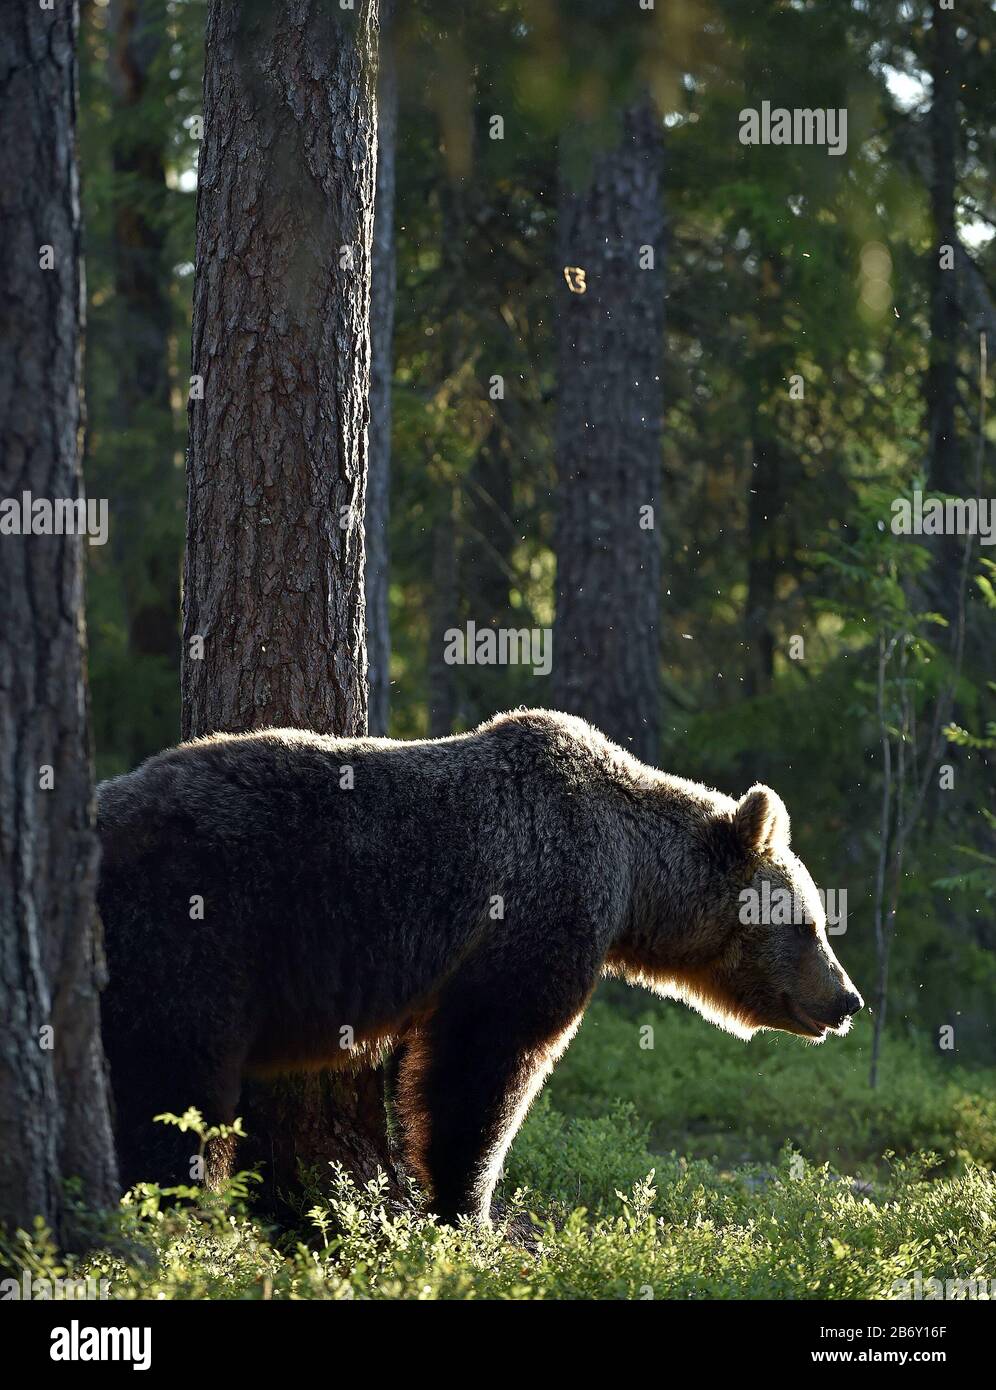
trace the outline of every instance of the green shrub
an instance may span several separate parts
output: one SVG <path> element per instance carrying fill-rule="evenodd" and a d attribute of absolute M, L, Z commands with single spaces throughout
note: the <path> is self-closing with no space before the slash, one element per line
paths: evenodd
<path fill-rule="evenodd" d="M 359 1192 L 345 1175 L 333 1172 L 327 1196 L 311 1213 L 311 1238 L 282 1251 L 246 1213 L 238 1190 L 179 1210 L 166 1208 L 153 1188 L 145 1188 L 124 1210 L 114 1248 L 73 1265 L 76 1276 L 108 1277 L 115 1298 L 330 1299 L 597 1299 L 888 1298 L 900 1295 L 894 1283 L 914 1278 L 992 1280 L 996 1185 L 993 1175 L 975 1167 L 953 1177 L 930 1179 L 928 1161 L 895 1165 L 879 1192 L 871 1196 L 787 1149 L 762 1182 L 755 1173 L 721 1175 L 706 1165 L 670 1160 L 655 1181 L 642 1180 L 592 1215 L 576 1208 L 561 1225 L 543 1217 L 543 1201 L 528 1196 L 512 1202 L 513 1215 L 537 1207 L 540 1225 L 531 1251 L 505 1239 L 503 1229 L 445 1228 L 414 1208 L 391 1211 L 377 1182 Z M 40 1229 L 8 1252 L 41 1276 L 63 1268 L 47 1233 Z M 579 1154 L 594 1132 L 584 1121 L 561 1132 Z M 535 1155 L 542 1155 L 542 1138 L 536 1137 Z M 541 1124 L 556 1124 L 548 1111 Z"/>
<path fill-rule="evenodd" d="M 763 1037 L 746 1046 L 674 1005 L 651 1007 L 634 995 L 635 1008 L 598 999 L 549 1089 L 530 1114 L 508 1157 L 501 1192 L 507 1215 L 491 1230 L 442 1228 L 414 1201 L 403 1209 L 387 1202 L 383 1182 L 358 1190 L 341 1171 L 320 1174 L 300 1231 L 275 1233 L 253 1216 L 250 1175 L 240 1174 L 220 1193 L 139 1185 L 101 1228 L 91 1223 L 97 1252 L 84 1259 L 61 1255 L 43 1226 L 0 1242 L 0 1258 L 8 1269 L 42 1278 L 108 1278 L 114 1299 L 605 1299 L 886 1298 L 903 1296 L 902 1280 L 923 1279 L 996 1281 L 996 1179 L 986 1167 L 996 1158 L 996 1114 L 991 1071 L 966 1072 L 908 1040 L 889 1039 L 889 1066 L 876 1093 L 866 1087 L 867 1040 L 862 1033 L 815 1049 L 788 1038 Z M 206 1137 L 194 1111 L 171 1120 Z"/>
<path fill-rule="evenodd" d="M 632 992 L 632 1010 L 600 998 L 593 1003 L 571 1048 L 547 1088 L 555 1107 L 566 1113 L 592 1118 L 608 1116 L 621 1101 L 631 1106 L 649 1134 L 650 1148 L 666 1151 L 675 1148 L 691 1157 L 717 1157 L 726 1163 L 770 1162 L 788 1140 L 814 1158 L 847 1169 L 875 1168 L 886 1149 L 901 1154 L 938 1152 L 947 1171 L 969 1160 L 996 1165 L 996 1067 L 971 1071 L 909 1039 L 889 1037 L 880 1087 L 871 1092 L 867 1082 L 870 1025 L 860 1017 L 851 1035 L 814 1047 L 782 1034 L 763 1034 L 746 1044 L 714 1028 L 678 1004 L 651 1003 Z M 645 1045 L 653 1028 L 653 1049 Z"/>

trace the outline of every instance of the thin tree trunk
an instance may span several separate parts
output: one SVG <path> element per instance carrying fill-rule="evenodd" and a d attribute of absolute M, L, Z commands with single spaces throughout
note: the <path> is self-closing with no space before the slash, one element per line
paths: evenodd
<path fill-rule="evenodd" d="M 512 515 L 514 502 L 511 462 L 501 428 L 494 423 L 479 450 L 469 472 L 466 488 L 467 532 L 461 550 L 461 562 L 471 614 L 478 624 L 500 627 L 511 618 L 512 555 L 517 538 Z"/>
<path fill-rule="evenodd" d="M 456 667 L 444 661 L 445 633 L 460 623 L 459 573 L 461 564 L 460 543 L 460 491 L 448 471 L 439 476 L 440 512 L 433 525 L 431 535 L 431 590 L 428 608 L 428 712 L 429 734 L 435 738 L 451 734 L 460 712 L 460 696 L 463 686 Z M 466 173 L 452 168 L 439 187 L 441 230 L 439 275 L 446 299 L 440 333 L 440 359 L 448 393 L 470 354 L 465 333 L 468 215 Z M 441 119 L 440 139 L 446 141 L 446 121 Z M 472 145 L 472 131 L 465 136 L 468 155 Z M 450 136 L 455 143 L 462 139 L 454 128 Z M 459 102 L 455 110 L 465 115 L 466 108 Z M 463 33 L 463 18 L 458 21 L 458 32 Z"/>
<path fill-rule="evenodd" d="M 371 293 L 371 367 L 369 453 L 366 511 L 366 600 L 369 676 L 368 723 L 371 734 L 388 734 L 390 699 L 389 535 L 393 354 L 393 329 L 396 275 L 394 214 L 395 200 L 395 165 L 398 93 L 391 10 L 395 0 L 381 0 L 381 28 L 377 126 L 378 140 Z"/>
<path fill-rule="evenodd" d="M 523 626 L 523 614 L 515 621 L 510 599 L 512 583 L 512 559 L 516 536 L 513 520 L 513 486 L 509 455 L 499 423 L 494 422 L 470 469 L 464 492 L 465 524 L 460 552 L 459 577 L 463 612 L 480 627 Z M 475 665 L 464 669 L 464 707 L 469 724 L 477 723 L 495 713 L 495 692 L 503 678 L 493 667 Z"/>
<path fill-rule="evenodd" d="M 660 658 L 658 625 L 661 577 L 659 496 L 663 400 L 661 380 L 664 321 L 664 227 L 660 119 L 649 100 L 622 115 L 623 138 L 618 148 L 597 158 L 588 186 L 578 192 L 562 179 L 559 203 L 559 257 L 561 267 L 580 268 L 587 284 L 583 293 L 571 292 L 562 273 L 559 287 L 557 421 L 558 511 L 556 526 L 557 604 L 553 662 L 553 700 L 561 708 L 587 717 L 641 758 L 653 762 L 658 756 L 660 717 Z M 640 267 L 645 247 L 653 251 L 654 269 Z"/>
<path fill-rule="evenodd" d="M 930 60 L 932 99 L 929 126 L 931 153 L 930 198 L 934 246 L 931 251 L 930 335 L 926 393 L 930 488 L 957 494 L 962 484 L 956 416 L 958 400 L 958 341 L 960 318 L 956 269 L 942 269 L 941 247 L 948 246 L 953 256 L 958 244 L 956 220 L 956 186 L 958 114 L 958 13 L 942 7 L 941 0 L 933 0 Z M 944 536 L 937 541 L 936 601 L 941 612 L 951 621 L 955 615 L 962 546 L 957 536 Z"/>
<path fill-rule="evenodd" d="M 100 1207 L 115 1200 L 117 1183 L 99 1019 L 99 988 L 103 964 L 94 896 L 97 864 L 86 679 L 81 536 L 2 534 L 0 543 L 0 976 L 0 1222 L 28 1227 L 39 1214 L 63 1240 L 73 1237 L 62 1190 L 65 1178 L 80 1178 L 87 1203 Z M 80 366 L 84 300 L 80 251 L 80 218 L 75 148 L 78 14 L 74 3 L 49 12 L 33 4 L 4 6 L 0 20 L 0 217 L 9 238 L 0 265 L 0 316 L 5 328 L 0 374 L 0 497 L 74 500 L 82 496 L 79 456 L 82 410 Z M 41 269 L 40 249 L 50 248 L 52 268 Z"/>
<path fill-rule="evenodd" d="M 459 606 L 457 588 L 457 559 L 456 544 L 457 514 L 451 497 L 449 510 L 434 523 L 431 535 L 432 556 L 431 591 L 429 604 L 428 711 L 430 737 L 441 737 L 452 733 L 457 711 L 457 687 L 456 668 L 444 660 L 446 645 L 445 632 L 458 624 Z"/>
<path fill-rule="evenodd" d="M 964 657 L 966 630 L 966 604 L 974 541 L 970 531 L 961 541 L 960 569 L 955 590 L 950 673 L 945 687 L 936 695 L 926 756 L 917 759 L 915 741 L 916 723 L 907 676 L 908 632 L 900 629 L 887 638 L 880 632 L 877 689 L 877 711 L 883 754 L 883 783 L 879 854 L 874 907 L 874 919 L 877 968 L 876 1004 L 869 1081 L 871 1089 L 877 1085 L 885 1034 L 891 948 L 903 881 L 903 866 L 906 846 L 918 824 L 929 792 L 937 786 L 936 772 L 942 756 L 951 758 L 951 745 L 944 734 L 952 718 Z M 984 332 L 979 340 L 979 411 L 974 493 L 977 500 L 982 494 L 986 443 L 987 347 Z M 887 709 L 885 694 L 889 663 L 897 646 L 901 650 L 899 731 L 897 735 L 896 772 L 894 778 L 891 727 L 896 720 L 895 713 Z M 906 743 L 913 745 L 913 790 L 907 807 Z M 891 865 L 891 890 L 887 903 L 885 884 L 887 865 Z"/>
<path fill-rule="evenodd" d="M 351 736 L 367 729 L 363 520 L 370 371 L 369 315 L 375 167 L 377 0 L 362 0 L 355 13 L 314 0 L 246 6 L 211 0 L 207 21 L 204 102 L 205 136 L 199 173 L 192 371 L 204 379 L 204 399 L 191 401 L 184 609 L 183 735 L 287 725 Z M 379 1076 L 367 1071 L 354 1078 L 331 1074 L 252 1088 L 241 1107 L 257 1153 L 271 1160 L 271 1177 L 281 1188 L 294 1181 L 296 1165 L 340 1160 L 362 1178 L 390 1164 Z"/>
<path fill-rule="evenodd" d="M 753 416 L 752 453 L 747 504 L 748 526 L 748 578 L 745 623 L 746 652 L 744 693 L 749 697 L 764 694 L 771 690 L 774 667 L 774 639 L 772 617 L 775 599 L 775 581 L 778 570 L 775 528 L 782 507 L 781 490 L 781 456 L 773 425 L 755 409 Z"/>
<path fill-rule="evenodd" d="M 116 332 L 121 345 L 113 413 L 116 442 L 114 465 L 119 513 L 124 523 L 116 539 L 123 578 L 129 649 L 135 659 L 158 658 L 165 669 L 175 670 L 179 657 L 180 539 L 168 522 L 178 516 L 182 492 L 174 461 L 174 426 L 170 397 L 169 341 L 171 317 L 165 249 L 166 175 L 162 126 L 148 124 L 152 73 L 164 43 L 164 8 L 147 0 L 116 0 L 112 6 L 111 83 L 114 94 L 112 166 L 114 173 L 112 227 Z M 146 746 L 132 748 L 135 760 L 149 754 Z"/>

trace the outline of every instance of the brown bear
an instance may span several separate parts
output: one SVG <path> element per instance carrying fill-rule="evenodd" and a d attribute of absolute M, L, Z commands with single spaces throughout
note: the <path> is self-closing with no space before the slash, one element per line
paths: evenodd
<path fill-rule="evenodd" d="M 403 1153 L 444 1221 L 466 1213 L 486 1220 L 500 1165 L 530 1102 L 571 1038 L 600 976 L 610 973 L 688 1003 L 741 1038 L 770 1027 L 814 1040 L 844 1030 L 863 1003 L 828 945 L 823 909 L 809 873 L 790 850 L 788 814 L 775 792 L 756 785 L 740 801 L 641 764 L 577 717 L 535 709 L 498 716 L 471 733 L 435 740 L 339 739 L 291 729 L 211 736 L 169 750 L 99 788 L 100 896 L 109 969 L 103 1014 L 124 1179 L 189 1180 L 174 1132 L 152 1124 L 154 1113 L 197 1105 L 212 1123 L 234 1119 L 245 1074 L 337 1065 L 370 1040 L 402 1039 L 396 1102 Z M 744 893 L 765 883 L 791 894 L 798 921 L 786 926 L 745 922 Z"/>

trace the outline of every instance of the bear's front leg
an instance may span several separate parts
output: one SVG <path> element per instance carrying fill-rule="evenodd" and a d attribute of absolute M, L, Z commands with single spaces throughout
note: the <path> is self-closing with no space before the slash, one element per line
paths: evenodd
<path fill-rule="evenodd" d="M 401 1063 L 396 1100 L 405 1158 L 431 1195 L 431 1207 L 444 1222 L 455 1223 L 462 1214 L 488 1222 L 492 1196 L 506 1154 L 530 1104 L 575 1031 L 597 975 L 584 970 L 584 978 L 550 991 L 550 974 L 543 973 L 520 982 L 500 973 L 478 985 L 457 976 L 424 1029 L 410 1039 Z"/>

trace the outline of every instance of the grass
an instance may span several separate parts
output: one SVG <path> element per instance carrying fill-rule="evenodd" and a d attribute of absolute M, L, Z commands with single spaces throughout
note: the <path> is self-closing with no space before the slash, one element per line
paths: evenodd
<path fill-rule="evenodd" d="M 502 1193 L 515 1222 L 533 1212 L 538 1232 L 528 1251 L 498 1228 L 442 1228 L 418 1206 L 391 1209 L 377 1183 L 362 1191 L 333 1169 L 320 1181 L 301 1231 L 274 1233 L 253 1218 L 243 1177 L 214 1197 L 191 1188 L 181 1205 L 170 1205 L 156 1188 L 140 1188 L 127 1198 L 98 1250 L 83 1260 L 61 1258 L 43 1227 L 7 1243 L 6 1260 L 29 1268 L 36 1277 L 108 1277 L 113 1297 L 184 1299 L 593 1299 L 898 1298 L 913 1278 L 967 1281 L 959 1296 L 985 1296 L 996 1277 L 996 1109 L 992 1070 L 970 1072 L 908 1040 L 890 1039 L 886 1076 L 875 1094 L 866 1089 L 867 1038 L 862 1033 L 813 1049 L 791 1039 L 763 1038 L 746 1047 L 674 1006 L 624 1007 L 610 996 L 596 1001 L 570 1053 L 528 1119 L 508 1159 Z"/>

